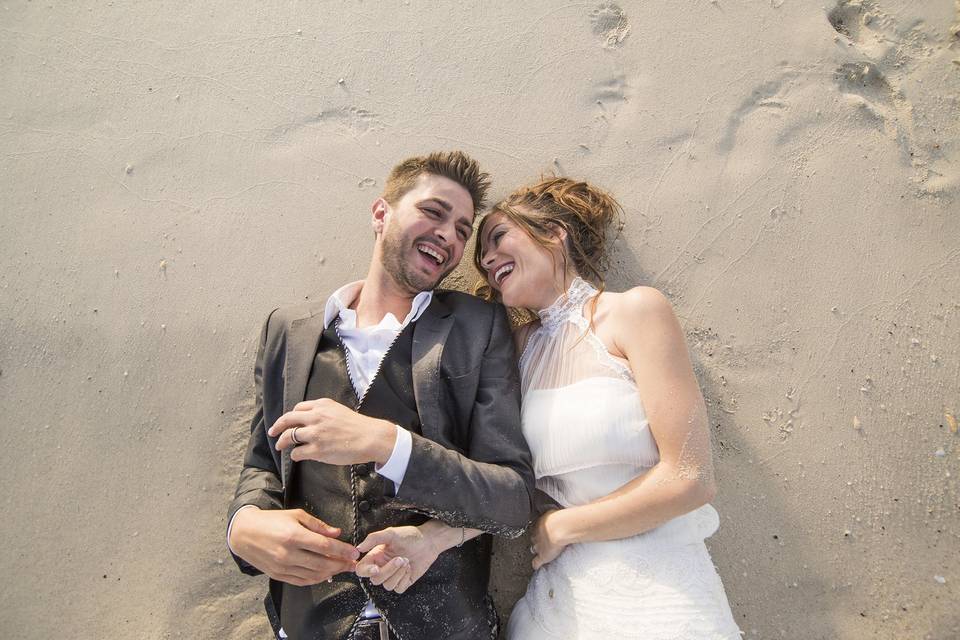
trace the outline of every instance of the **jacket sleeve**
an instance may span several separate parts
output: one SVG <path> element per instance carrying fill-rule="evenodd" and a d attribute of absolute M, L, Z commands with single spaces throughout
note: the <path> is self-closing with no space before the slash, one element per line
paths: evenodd
<path fill-rule="evenodd" d="M 268 440 L 264 423 L 263 400 L 263 371 L 270 319 L 276 310 L 267 317 L 262 330 L 254 369 L 255 389 L 255 411 L 250 424 L 250 434 L 243 465 L 233 500 L 229 505 L 227 517 L 228 532 L 234 516 L 241 507 L 252 505 L 264 509 L 283 509 L 283 490 L 279 471 Z M 260 571 L 230 551 L 242 572 L 251 575 L 259 575 Z"/>
<path fill-rule="evenodd" d="M 410 462 L 397 496 L 387 504 L 391 507 L 409 509 L 443 521 L 451 526 L 477 528 L 493 534 L 513 538 L 522 534 L 530 520 L 533 501 L 534 481 L 530 454 L 520 428 L 520 390 L 513 343 L 505 310 L 500 304 L 494 308 L 491 329 L 480 366 L 479 379 L 469 424 L 467 456 L 414 433 Z"/>

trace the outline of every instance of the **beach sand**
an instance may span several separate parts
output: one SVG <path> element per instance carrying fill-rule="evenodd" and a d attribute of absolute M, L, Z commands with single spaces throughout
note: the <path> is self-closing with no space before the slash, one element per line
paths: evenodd
<path fill-rule="evenodd" d="M 241 576 L 225 549 L 225 512 L 239 471 L 252 407 L 252 368 L 257 334 L 267 312 L 279 304 L 318 299 L 366 271 L 373 242 L 368 211 L 394 161 L 431 150 L 463 148 L 494 175 L 496 197 L 546 171 L 592 180 L 620 197 L 627 215 L 607 286 L 614 291 L 645 283 L 662 289 L 677 307 L 710 411 L 719 487 L 720 530 L 708 543 L 746 638 L 827 639 L 960 638 L 958 599 L 960 346 L 960 5 L 952 0 L 697 0 L 688 2 L 480 3 L 383 2 L 263 3 L 52 3 L 10 1 L 0 5 L 0 411 L 3 417 L 0 632 L 4 638 L 268 638 L 262 580 Z M 491 588 L 505 614 L 525 587 L 527 558 L 524 540 L 498 545 Z M 466 264 L 448 284 L 468 289 L 475 276 Z"/>

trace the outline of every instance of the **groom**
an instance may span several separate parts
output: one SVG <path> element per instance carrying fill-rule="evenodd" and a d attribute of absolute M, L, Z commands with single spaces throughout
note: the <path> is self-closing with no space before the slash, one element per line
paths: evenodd
<path fill-rule="evenodd" d="M 275 309 L 264 324 L 255 367 L 256 403 L 244 465 L 228 515 L 228 544 L 243 573 L 266 573 L 271 579 L 265 605 L 278 638 L 349 640 L 389 638 L 399 640 L 493 638 L 497 620 L 487 590 L 491 536 L 478 537 L 442 554 L 424 576 L 400 595 L 352 572 L 359 555 L 356 547 L 368 534 L 390 527 L 421 524 L 432 517 L 447 524 L 512 537 L 520 535 L 530 518 L 533 478 L 529 452 L 519 429 L 519 389 L 509 325 L 503 309 L 462 293 L 436 289 L 437 284 L 458 265 L 490 182 L 475 161 L 459 151 L 406 159 L 391 170 L 383 195 L 372 203 L 373 256 L 365 279 L 341 287 L 322 305 Z"/>

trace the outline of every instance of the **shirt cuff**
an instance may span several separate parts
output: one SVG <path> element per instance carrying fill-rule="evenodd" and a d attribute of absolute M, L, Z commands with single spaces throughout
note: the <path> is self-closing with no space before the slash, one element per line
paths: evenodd
<path fill-rule="evenodd" d="M 377 472 L 381 475 L 394 482 L 395 489 L 395 496 L 398 492 L 403 479 L 412 453 L 412 437 L 409 431 L 396 424 L 396 438 L 393 450 L 389 458 L 383 466 L 375 466 Z"/>
<path fill-rule="evenodd" d="M 234 521 L 237 515 L 243 510 L 249 508 L 260 508 L 255 505 L 249 504 L 241 507 L 235 512 L 232 517 L 228 526 L 227 533 L 227 546 L 229 551 L 235 556 L 237 555 L 232 548 L 230 544 L 230 535 Z"/>

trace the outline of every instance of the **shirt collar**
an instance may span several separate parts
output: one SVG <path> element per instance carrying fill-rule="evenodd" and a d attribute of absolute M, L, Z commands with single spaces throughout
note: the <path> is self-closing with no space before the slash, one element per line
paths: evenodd
<path fill-rule="evenodd" d="M 352 329 L 356 327 L 356 312 L 348 307 L 357 299 L 364 283 L 363 279 L 345 285 L 334 292 L 327 300 L 324 313 L 324 328 L 328 327 L 331 321 L 339 315 L 344 329 Z M 410 311 L 402 323 L 397 321 L 396 317 L 391 313 L 387 313 L 377 326 L 377 328 L 388 328 L 399 330 L 420 317 L 432 301 L 432 291 L 424 291 L 417 294 L 413 299 Z"/>

